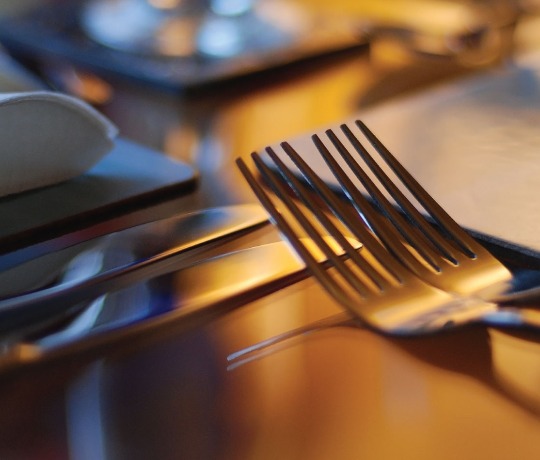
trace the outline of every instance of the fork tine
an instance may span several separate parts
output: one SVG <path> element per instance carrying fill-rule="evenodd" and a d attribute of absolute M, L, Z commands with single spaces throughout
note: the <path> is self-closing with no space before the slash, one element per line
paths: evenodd
<path fill-rule="evenodd" d="M 260 202 L 269 214 L 271 218 L 275 223 L 277 227 L 284 235 L 289 243 L 312 272 L 317 274 L 323 270 L 309 251 L 301 242 L 294 230 L 284 218 L 275 206 L 267 193 L 259 183 L 242 158 L 238 158 L 236 161 L 237 166 Z"/>
<path fill-rule="evenodd" d="M 346 302 L 346 297 L 341 285 L 335 281 L 317 261 L 310 251 L 302 243 L 299 236 L 274 205 L 270 197 L 260 185 L 242 160 L 238 158 L 237 163 L 246 180 L 281 232 L 313 274 L 329 292 L 341 301 Z M 309 220 L 301 209 L 296 205 L 283 185 L 278 181 L 273 173 L 257 154 L 253 153 L 252 158 L 260 172 L 284 205 L 321 251 L 339 272 L 353 287 L 361 296 L 366 296 L 369 292 L 370 288 L 347 267 L 341 257 L 336 254 Z"/>
<path fill-rule="evenodd" d="M 361 267 L 361 268 L 378 287 L 379 289 L 383 289 L 386 283 L 386 280 L 355 250 L 345 237 L 343 233 L 338 229 L 320 208 L 320 203 L 315 201 L 312 194 L 307 192 L 306 188 L 276 154 L 272 148 L 268 147 L 266 150 L 268 154 L 285 180 L 290 186 L 300 200 L 307 206 L 329 233 L 347 253 L 351 259 Z M 392 272 L 391 267 L 385 267 L 394 277 L 395 281 L 400 282 L 400 278 Z M 361 240 L 365 247 L 375 245 L 366 242 L 363 234 Z M 388 265 L 394 265 L 392 260 Z"/>
<path fill-rule="evenodd" d="M 276 154 L 272 148 L 268 147 L 266 151 L 276 166 L 278 170 L 299 199 L 310 209 L 313 214 L 326 229 L 329 233 L 345 251 L 349 257 L 357 263 L 373 282 L 376 284 L 379 289 L 382 289 L 386 283 L 379 272 L 373 269 L 346 239 L 344 235 L 320 208 L 320 203 L 315 202 L 313 195 L 307 192 L 306 188 Z M 261 170 L 260 160 L 257 160 L 257 167 Z M 282 201 L 289 199 L 283 196 Z M 274 190 L 278 194 L 282 193 L 278 190 Z M 266 170 L 266 165 L 261 166 Z M 260 171 L 266 176 L 266 172 Z M 366 242 L 362 241 L 365 247 Z"/>
<path fill-rule="evenodd" d="M 441 270 L 436 262 L 437 258 L 431 249 L 424 249 L 424 245 L 419 244 L 416 250 L 417 254 L 424 258 L 425 263 L 420 262 L 400 241 L 400 234 L 394 226 L 373 209 L 372 205 L 354 184 L 332 155 L 319 136 L 315 135 L 311 138 L 319 152 L 337 179 L 345 193 L 349 196 L 349 200 L 360 215 L 385 245 L 384 254 L 387 255 L 387 250 L 400 260 L 411 270 L 419 275 L 430 269 L 437 274 Z M 321 189 L 327 185 L 312 172 L 314 188 Z M 349 154 L 339 140 L 334 142 L 343 155 Z M 359 221 L 347 225 L 353 230 L 364 227 Z M 367 186 L 379 193 L 375 185 L 371 183 Z M 360 168 L 358 173 L 364 175 L 363 179 L 370 180 Z M 296 165 L 302 170 L 300 164 Z M 331 141 L 333 133 L 330 133 Z M 302 161 L 300 157 L 297 161 Z"/>
<path fill-rule="evenodd" d="M 267 152 L 279 171 L 294 193 L 307 207 L 311 211 L 310 215 L 318 221 L 328 232 L 348 253 L 350 259 L 359 267 L 363 274 L 374 286 L 378 292 L 385 290 L 390 285 L 402 285 L 404 278 L 403 274 L 405 271 L 400 263 L 387 252 L 378 240 L 364 228 L 364 232 L 359 232 L 364 249 L 377 260 L 378 268 L 371 261 L 367 261 L 364 256 L 365 251 L 359 252 L 352 247 L 342 232 L 327 216 L 321 207 L 322 203 L 314 200 L 314 196 L 286 165 L 280 159 L 270 147 Z M 325 244 L 325 241 L 298 207 L 284 188 L 283 182 L 277 179 L 274 171 L 256 154 L 251 155 L 258 169 L 280 199 L 291 213 L 313 239 Z M 357 276 L 349 274 L 350 270 L 345 266 L 342 257 L 334 256 L 334 264 L 341 274 L 351 285 L 355 285 Z M 331 207 L 327 207 L 326 211 L 336 211 Z M 327 188 L 326 193 L 332 197 L 331 191 Z"/>
<path fill-rule="evenodd" d="M 435 271 L 440 271 L 439 261 L 441 251 L 452 264 L 457 264 L 455 257 L 448 249 L 448 245 L 436 235 L 433 240 L 429 239 L 401 215 L 379 189 L 332 130 L 327 130 L 326 134 L 341 156 L 354 174 L 358 178 L 383 214 L 392 221 L 399 233 L 421 256 Z M 342 125 L 342 129 L 353 146 L 362 157 L 368 166 L 383 185 L 398 202 L 403 204 L 404 208 L 412 214 L 416 209 L 395 186 L 369 154 L 358 139 L 354 137 L 346 125 Z M 362 195 L 356 188 L 326 148 L 321 148 L 324 144 L 319 141 L 316 145 L 323 158 L 342 186 L 355 191 L 353 203 L 358 203 L 358 198 Z M 387 246 L 396 254 L 402 257 L 409 251 L 401 244 L 395 245 L 396 239 L 392 238 L 388 239 L 381 235 Z M 436 243 L 437 252 L 433 250 L 432 242 Z M 358 205 L 359 212 L 364 212 Z"/>
<path fill-rule="evenodd" d="M 420 204 L 429 214 L 434 220 L 452 239 L 458 246 L 468 257 L 473 258 L 476 256 L 474 248 L 479 246 L 446 212 L 429 194 L 399 162 L 367 126 L 362 121 L 358 120 L 355 123 L 381 157 L 387 164 Z M 416 209 L 412 210 L 407 207 L 407 212 L 411 212 L 415 219 L 421 227 L 423 232 L 433 241 L 440 240 L 439 235 Z M 351 131 L 347 128 L 349 140 L 355 138 Z M 397 196 L 402 197 L 408 201 L 399 190 Z M 363 151 L 357 150 L 362 155 Z"/>
<path fill-rule="evenodd" d="M 389 232 L 388 240 L 396 242 L 397 234 L 392 226 L 385 225 L 381 217 L 371 207 L 368 201 L 360 193 L 357 199 L 357 203 L 365 210 L 366 222 L 358 220 L 358 214 L 353 214 L 350 208 L 344 206 L 343 202 L 338 199 L 336 195 L 320 177 L 309 166 L 289 143 L 283 142 L 281 145 L 284 151 L 295 164 L 306 180 L 311 186 L 313 191 L 319 195 L 327 205 L 329 209 L 364 245 L 372 254 L 396 279 L 401 281 L 403 277 L 402 272 L 403 266 L 397 262 L 395 258 L 390 256 L 388 252 L 368 229 L 370 223 L 379 228 L 381 233 Z M 403 258 L 408 259 L 412 258 L 411 254 L 406 250 L 404 250 Z"/>

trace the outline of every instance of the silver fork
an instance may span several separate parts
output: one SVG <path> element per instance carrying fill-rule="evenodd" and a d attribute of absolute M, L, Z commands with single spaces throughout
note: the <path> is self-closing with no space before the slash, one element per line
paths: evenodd
<path fill-rule="evenodd" d="M 458 296 L 439 289 L 423 281 L 397 259 L 371 231 L 366 225 L 359 225 L 360 217 L 354 214 L 305 163 L 290 146 L 285 148 L 287 154 L 302 165 L 301 169 L 308 179 L 311 187 L 300 181 L 271 148 L 266 149 L 273 164 L 273 169 L 256 153 L 252 153 L 252 160 L 263 178 L 256 176 L 242 159 L 237 160 L 238 166 L 259 200 L 269 214 L 273 222 L 326 291 L 353 315 L 363 320 L 368 326 L 388 334 L 409 335 L 423 334 L 470 323 L 479 322 L 499 326 L 525 326 L 540 329 L 540 312 L 522 308 L 503 307 L 475 296 Z M 299 239 L 303 233 L 307 234 L 331 263 L 333 270 L 332 274 L 319 264 L 311 252 Z M 323 237 L 326 233 L 337 241 L 349 258 L 346 262 L 327 245 Z M 356 250 L 346 241 L 347 231 L 357 237 L 364 244 L 361 251 Z M 267 192 L 261 181 L 268 183 L 274 193 Z M 339 217 L 340 224 L 329 217 L 332 212 Z M 315 188 L 322 200 L 317 199 L 311 188 Z M 373 213 L 373 221 L 381 219 L 377 213 Z M 278 206 L 274 202 L 273 197 L 278 199 Z M 277 178 L 277 170 L 282 177 Z M 279 205 L 287 214 L 279 210 Z"/>
<path fill-rule="evenodd" d="M 346 123 L 340 126 L 344 141 L 331 129 L 325 133 L 331 144 L 371 199 L 370 204 L 318 135 L 311 136 L 315 146 L 338 181 L 349 201 L 390 251 L 420 278 L 441 289 L 457 294 L 467 296 L 473 295 L 499 303 L 536 302 L 540 299 L 540 292 L 538 288 L 512 294 L 513 275 L 504 265 L 456 223 L 400 163 L 362 121 L 355 121 L 355 129 L 362 133 L 389 169 L 388 174 Z M 386 219 L 375 219 L 371 202 Z M 300 169 L 301 157 L 293 154 L 293 160 Z M 291 154 L 292 147 L 284 142 L 283 149 Z M 346 147 L 347 141 L 351 148 Z M 401 183 L 402 189 L 396 183 Z"/>

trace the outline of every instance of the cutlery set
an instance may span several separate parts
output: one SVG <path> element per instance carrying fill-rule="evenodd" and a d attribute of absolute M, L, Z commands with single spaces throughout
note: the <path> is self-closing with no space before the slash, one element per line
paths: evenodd
<path fill-rule="evenodd" d="M 240 205 L 199 211 L 130 228 L 32 259 L 21 261 L 20 252 L 2 256 L 0 279 L 10 280 L 45 266 L 50 272 L 53 253 L 62 261 L 64 251 L 69 264 L 63 263 L 55 284 L 18 286 L 18 293 L 0 293 L 1 370 L 98 349 L 124 339 L 151 334 L 152 330 L 199 325 L 241 305 L 311 275 L 352 317 L 383 333 L 395 335 L 415 335 L 431 333 L 471 323 L 483 323 L 491 326 L 540 328 L 540 311 L 516 305 L 537 305 L 540 297 L 539 286 L 517 289 L 513 273 L 457 224 L 360 120 L 353 125 L 341 124 L 341 132 L 326 130 L 325 136 L 315 135 L 310 139 L 339 184 L 339 191 L 327 184 L 289 143 L 282 142 L 280 151 L 268 146 L 265 154 L 253 153 L 251 157 L 258 174 L 242 159 L 237 160 L 238 167 L 262 205 Z M 141 289 L 151 293 L 151 282 L 169 274 L 202 270 L 205 266 L 248 264 L 247 260 L 259 267 L 252 277 L 230 280 L 186 301 L 176 299 L 169 308 L 156 314 L 151 309 L 127 313 L 120 300 L 126 291 Z M 268 223 L 268 216 L 300 260 L 295 258 L 283 241 L 209 258 L 207 251 L 244 235 Z M 268 253 L 281 253 L 278 264 L 265 263 Z M 109 320 L 102 324 L 95 319 L 108 310 Z"/>
<path fill-rule="evenodd" d="M 291 252 L 286 244 L 280 241 L 237 250 L 212 257 L 208 251 L 227 241 L 237 238 L 267 223 L 266 215 L 260 206 L 241 205 L 209 209 L 144 225 L 139 228 L 121 231 L 118 235 L 140 243 L 145 242 L 143 229 L 164 239 L 169 251 L 156 252 L 154 257 L 122 265 L 105 272 L 105 283 L 99 275 L 85 275 L 80 282 L 60 286 L 57 293 L 57 303 L 50 301 L 51 294 L 38 294 L 34 303 L 27 302 L 28 313 L 25 317 L 17 307 L 12 310 L 0 310 L 0 319 L 11 321 L 13 328 L 3 328 L 0 344 L 0 374 L 38 364 L 45 365 L 74 355 L 94 357 L 112 345 L 136 339 L 138 344 L 145 343 L 158 336 L 162 339 L 170 331 L 176 334 L 204 324 L 247 303 L 279 290 L 308 276 L 307 268 Z M 86 256 L 80 263 L 85 271 L 92 265 Z M 319 263 L 325 263 L 325 256 L 319 253 L 316 257 Z M 353 239 L 348 240 L 357 249 L 361 246 Z M 161 235 L 156 235 L 156 226 L 161 226 Z M 118 245 L 113 244 L 114 253 L 118 250 Z M 2 307 L 14 299 L 6 299 Z M 170 244 L 175 238 L 178 246 Z M 212 282 L 205 282 L 211 276 Z"/>
<path fill-rule="evenodd" d="M 1 343 L 5 347 L 45 330 L 58 323 L 65 322 L 85 313 L 93 303 L 103 295 L 122 290 L 141 282 L 193 266 L 208 256 L 207 252 L 268 224 L 266 213 L 257 205 L 238 205 L 214 208 L 188 213 L 147 223 L 69 245 L 60 250 L 55 250 L 55 246 L 61 243 L 44 242 L 26 250 L 6 254 L 1 257 L 0 283 L 4 287 L 0 295 L 0 329 Z"/>
<path fill-rule="evenodd" d="M 46 365 L 76 355 L 79 361 L 84 357 L 92 359 L 113 345 L 124 343 L 146 344 L 158 337 L 162 339 L 170 334 L 178 334 L 206 324 L 235 309 L 307 277 L 308 273 L 304 264 L 295 257 L 284 242 L 278 241 L 199 260 L 174 272 L 175 284 L 181 285 L 176 289 L 171 289 L 167 296 L 167 304 L 163 303 L 164 286 L 169 280 L 170 274 L 154 277 L 120 290 L 114 290 L 80 305 L 77 314 L 62 327 L 44 328 L 23 336 L 20 330 L 17 340 L 2 341 L 0 351 L 0 374 L 26 368 L 31 365 Z M 221 276 L 209 285 L 199 281 L 210 276 L 215 277 L 216 272 Z M 324 255 L 318 254 L 318 262 L 325 263 Z M 360 245 L 352 241 L 357 249 Z M 232 265 L 238 269 L 231 270 Z"/>
<path fill-rule="evenodd" d="M 81 301 L 90 299 L 114 290 L 119 290 L 132 284 L 192 265 L 199 259 L 201 253 L 230 241 L 266 224 L 268 218 L 259 207 L 250 204 L 204 210 L 144 224 L 63 249 L 71 255 L 69 264 L 64 264 L 66 273 L 57 276 L 61 281 L 53 285 L 27 291 L 0 300 L 0 334 L 5 335 L 19 334 L 28 324 L 35 325 L 66 314 Z M 32 272 L 42 264 L 47 272 L 51 272 L 50 253 L 18 265 L 3 258 L 3 271 L 0 275 L 0 282 L 3 277 L 19 278 L 25 272 Z M 41 263 L 40 258 L 45 258 L 47 262 Z"/>

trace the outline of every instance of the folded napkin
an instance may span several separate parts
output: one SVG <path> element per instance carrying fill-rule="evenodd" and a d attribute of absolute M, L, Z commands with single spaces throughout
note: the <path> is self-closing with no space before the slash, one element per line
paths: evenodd
<path fill-rule="evenodd" d="M 390 101 L 358 113 L 356 117 L 365 122 L 372 130 L 427 190 L 460 224 L 499 246 L 540 258 L 540 54 L 533 54 L 521 58 L 515 63 L 507 67 L 463 79 L 431 89 Z M 307 135 L 290 141 L 303 154 L 326 181 L 337 186 L 337 182 L 317 153 Z M 339 131 L 339 124 L 331 127 Z M 324 139 L 324 129 L 320 133 Z"/>
<path fill-rule="evenodd" d="M 87 104 L 73 97 L 48 91 L 32 91 L 17 93 L 0 93 L 0 197 L 62 182 L 82 174 L 93 166 L 111 149 L 118 130 L 113 124 Z"/>

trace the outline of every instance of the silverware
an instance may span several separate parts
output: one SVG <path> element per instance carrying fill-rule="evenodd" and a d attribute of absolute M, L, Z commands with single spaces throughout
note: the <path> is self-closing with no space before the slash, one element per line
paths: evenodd
<path fill-rule="evenodd" d="M 283 242 L 276 242 L 226 254 L 194 263 L 177 271 L 132 285 L 125 289 L 100 296 L 80 306 L 80 313 L 63 327 L 20 338 L 15 342 L 4 342 L 0 350 L 0 374 L 37 365 L 48 365 L 52 362 L 75 356 L 79 361 L 86 357 L 94 358 L 102 352 L 127 341 L 140 345 L 157 338 L 162 339 L 169 334 L 178 334 L 203 325 L 247 303 L 306 278 L 308 274 L 306 268 Z M 326 260 L 320 253 L 315 255 L 320 264 Z M 360 244 L 350 238 L 350 243 L 358 249 Z"/>
<path fill-rule="evenodd" d="M 522 271 L 515 275 L 456 223 L 445 211 L 421 186 L 361 121 L 357 121 L 353 127 L 343 124 L 339 133 L 327 129 L 325 141 L 317 135 L 311 136 L 314 144 L 341 187 L 343 194 L 363 219 L 369 221 L 371 229 L 391 252 L 419 277 L 438 288 L 463 296 L 475 296 L 502 304 L 539 304 L 540 292 L 538 273 L 533 270 Z M 378 155 L 370 154 L 368 147 L 360 141 L 359 134 L 366 138 Z M 290 145 L 284 143 L 283 148 L 290 151 Z M 378 218 L 376 214 L 383 215 L 383 219 Z M 359 219 L 357 224 L 364 225 Z"/>
<path fill-rule="evenodd" d="M 540 328 L 540 312 L 534 310 L 503 307 L 475 296 L 461 296 L 452 294 L 437 288 L 421 280 L 374 235 L 365 224 L 364 218 L 370 226 L 376 225 L 385 231 L 392 227 L 378 225 L 383 218 L 379 214 L 368 211 L 370 204 L 365 198 L 355 204 L 361 211 L 360 215 L 352 212 L 300 157 L 291 146 L 283 143 L 284 150 L 300 170 L 311 187 L 303 184 L 278 156 L 272 148 L 267 148 L 272 168 L 256 153 L 252 153 L 252 158 L 264 181 L 269 184 L 286 214 L 280 212 L 267 192 L 242 159 L 236 160 L 239 168 L 263 206 L 271 214 L 271 219 L 320 283 L 331 296 L 354 315 L 362 319 L 372 328 L 389 334 L 408 335 L 424 334 L 474 322 L 499 326 Z M 300 242 L 298 228 L 306 233 L 331 262 L 334 269 L 331 274 L 318 264 L 309 250 Z M 343 248 L 350 257 L 348 264 L 337 257 L 320 236 L 322 226 Z M 343 239 L 346 234 L 352 235 L 364 244 L 364 250 L 358 253 Z M 292 192 L 308 210 L 303 209 L 290 197 Z M 329 214 L 334 214 L 340 222 L 335 222 L 329 218 Z M 314 189 L 322 200 L 315 198 Z M 280 175 L 279 179 L 273 167 Z"/>
<path fill-rule="evenodd" d="M 363 187 L 363 192 L 356 186 L 318 135 L 312 137 L 317 149 L 338 181 L 349 201 L 360 215 L 369 223 L 371 229 L 381 240 L 387 249 L 420 278 L 440 289 L 463 296 L 474 295 L 488 300 L 509 290 L 512 274 L 505 266 L 461 228 L 421 186 L 361 121 L 356 121 L 355 125 L 375 149 L 391 170 L 387 174 L 375 158 L 348 125 L 342 124 L 343 141 L 333 130 L 327 130 L 326 134 L 334 149 L 345 162 L 348 168 Z M 422 214 L 404 192 L 409 192 L 426 214 Z M 301 161 L 298 156 L 294 156 L 297 167 Z M 377 211 L 369 204 L 368 199 L 376 205 Z M 363 164 L 351 154 L 352 149 Z M 352 146 L 351 150 L 345 144 L 346 140 Z M 378 210 L 384 219 L 375 215 Z M 284 149 L 291 149 L 286 144 Z"/>
<path fill-rule="evenodd" d="M 375 150 L 381 160 L 377 160 L 348 125 L 342 125 L 343 141 L 333 130 L 327 130 L 326 134 L 338 156 L 343 159 L 354 176 L 363 187 L 363 192 L 354 184 L 319 136 L 313 136 L 313 143 L 338 181 L 350 202 L 364 219 L 370 222 L 371 229 L 392 253 L 420 278 L 440 289 L 463 296 L 475 296 L 499 303 L 537 303 L 540 299 L 540 288 L 536 286 L 516 293 L 514 284 L 518 284 L 512 273 L 496 258 L 457 224 L 400 163 L 363 122 L 356 121 L 355 126 Z M 366 199 L 365 193 L 385 219 L 376 218 Z M 350 151 L 357 153 L 356 159 Z M 351 150 L 345 144 L 348 140 Z M 385 172 L 383 166 L 390 170 Z"/>
<path fill-rule="evenodd" d="M 24 288 L 34 287 L 37 280 L 51 281 L 46 275 L 52 273 L 60 279 L 59 283 L 32 291 L 27 291 L 15 296 L 5 297 L 0 300 L 0 335 L 17 337 L 29 328 L 42 327 L 44 323 L 56 321 L 77 311 L 79 302 L 97 297 L 102 294 L 123 288 L 134 283 L 191 265 L 202 253 L 248 233 L 267 223 L 267 216 L 263 209 L 255 205 L 240 205 L 203 210 L 140 225 L 56 251 L 49 245 L 45 250 L 41 244 L 35 251 L 46 251 L 42 256 L 29 260 L 33 251 L 0 256 L 0 285 L 8 285 L 27 274 L 32 275 L 31 282 Z M 40 272 L 38 277 L 34 276 L 36 271 Z"/>

